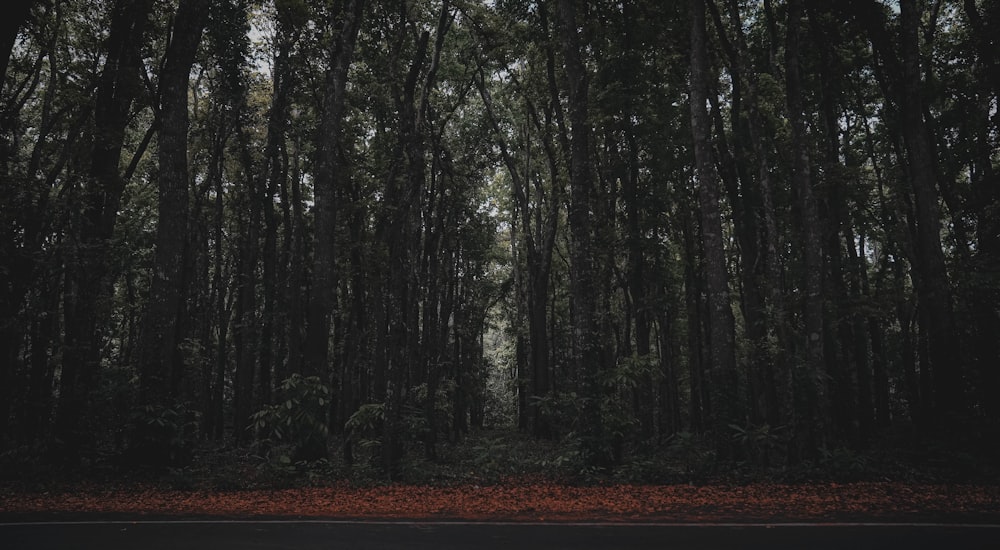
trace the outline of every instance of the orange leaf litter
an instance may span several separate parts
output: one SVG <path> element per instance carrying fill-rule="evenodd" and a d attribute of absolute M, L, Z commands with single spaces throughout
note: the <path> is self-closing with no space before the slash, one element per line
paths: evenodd
<path fill-rule="evenodd" d="M 344 486 L 274 490 L 216 491 L 184 491 L 149 488 L 83 489 L 73 491 L 32 493 L 0 492 L 0 519 L 4 515 L 59 514 L 127 514 L 131 516 L 185 516 L 339 518 L 424 518 L 476 520 L 561 521 L 588 520 L 611 521 L 775 521 L 876 520 L 909 521 L 959 520 L 997 523 L 1000 519 L 1000 486 L 945 485 L 920 485 L 893 483 L 863 483 L 802 485 L 754 484 L 743 486 L 638 485 L 572 486 L 543 483 L 484 486 L 469 485 L 450 487 L 395 485 L 363 488 Z"/>

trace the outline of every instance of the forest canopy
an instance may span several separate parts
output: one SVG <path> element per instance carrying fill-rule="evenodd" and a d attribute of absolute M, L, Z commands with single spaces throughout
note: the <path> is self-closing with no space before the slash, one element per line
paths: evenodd
<path fill-rule="evenodd" d="M 398 477 L 408 459 L 438 460 L 438 449 L 484 429 L 514 430 L 564 448 L 560 465 L 600 473 L 686 445 L 704 462 L 780 467 L 875 447 L 913 447 L 935 439 L 955 449 L 996 453 L 1000 426 L 1000 55 L 998 0 L 687 0 L 8 0 L 0 38 L 0 452 L 76 462 L 116 456 L 131 464 L 184 466 L 203 441 L 256 447 L 284 461 L 340 460 Z"/>

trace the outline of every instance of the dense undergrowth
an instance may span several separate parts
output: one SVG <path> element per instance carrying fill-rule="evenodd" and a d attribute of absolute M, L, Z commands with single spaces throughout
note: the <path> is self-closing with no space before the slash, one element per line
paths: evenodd
<path fill-rule="evenodd" d="M 426 459 L 415 447 L 392 482 L 420 485 L 445 486 L 474 484 L 483 485 L 553 482 L 572 485 L 595 485 L 628 483 L 653 484 L 737 485 L 764 482 L 791 483 L 872 482 L 1000 484 L 1000 469 L 995 458 L 983 453 L 957 450 L 942 442 L 929 441 L 903 448 L 873 448 L 865 451 L 837 448 L 792 465 L 769 463 L 759 459 L 719 459 L 709 441 L 684 432 L 658 444 L 635 450 L 614 468 L 602 471 L 587 465 L 573 441 L 539 440 L 511 430 L 484 430 L 473 433 L 459 442 L 440 442 L 435 460 Z M 296 460 L 293 444 L 257 444 L 242 446 L 220 442 L 202 442 L 192 447 L 186 466 L 133 467 L 121 453 L 101 452 L 75 457 L 60 456 L 58 446 L 19 447 L 0 454 L 0 483 L 6 486 L 40 490 L 78 484 L 111 485 L 142 483 L 183 490 L 235 490 L 333 486 L 345 483 L 358 486 L 378 486 L 390 480 L 379 466 L 378 448 L 356 448 L 353 464 L 347 465 L 331 437 L 330 456 L 316 460 Z"/>

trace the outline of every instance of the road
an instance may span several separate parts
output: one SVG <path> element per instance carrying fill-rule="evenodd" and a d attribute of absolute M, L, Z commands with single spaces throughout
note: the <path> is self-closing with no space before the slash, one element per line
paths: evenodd
<path fill-rule="evenodd" d="M 724 524 L 657 525 L 641 524 L 546 524 L 433 522 L 241 521 L 235 522 L 201 521 L 121 522 L 85 522 L 0 524 L 0 547 L 6 550 L 85 549 L 123 550 L 128 549 L 156 550 L 161 549 L 210 550 L 249 549 L 291 549 L 302 550 L 325 549 L 388 550 L 415 549 L 550 550 L 563 548 L 580 550 L 629 549 L 760 549 L 775 550 L 804 548 L 817 549 L 992 549 L 1000 548 L 1000 526 L 944 525 L 804 524 L 746 525 Z"/>

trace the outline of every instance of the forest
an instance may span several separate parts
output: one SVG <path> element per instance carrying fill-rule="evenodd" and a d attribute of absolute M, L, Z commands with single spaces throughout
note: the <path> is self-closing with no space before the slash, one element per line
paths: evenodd
<path fill-rule="evenodd" d="M 7 468 L 93 468 L 100 464 L 181 468 L 206 460 L 206 449 L 236 449 L 265 465 L 342 473 L 353 469 L 402 480 L 417 468 L 451 464 L 460 448 L 499 469 L 507 446 L 552 449 L 536 466 L 548 472 L 669 479 L 669 473 L 747 468 L 767 473 L 805 465 L 863 469 L 877 453 L 930 453 L 957 469 L 1000 459 L 1000 1 L 950 0 L 7 0 L 0 31 L 0 464 Z"/>

